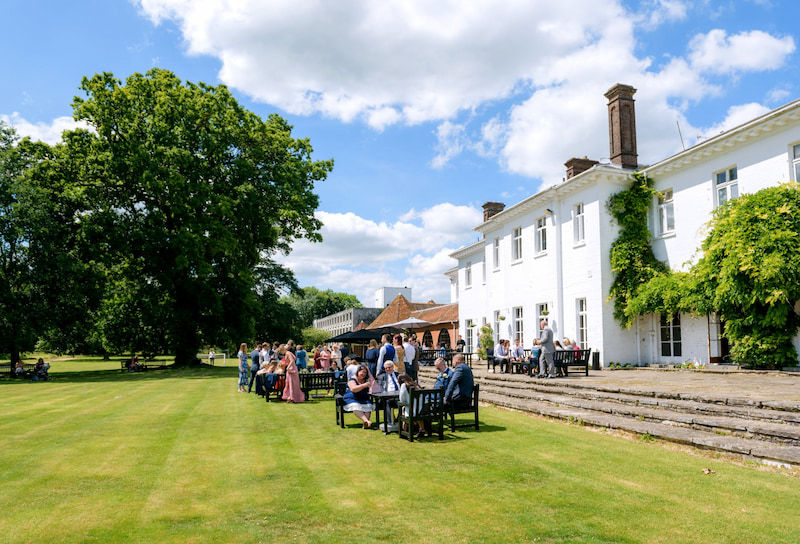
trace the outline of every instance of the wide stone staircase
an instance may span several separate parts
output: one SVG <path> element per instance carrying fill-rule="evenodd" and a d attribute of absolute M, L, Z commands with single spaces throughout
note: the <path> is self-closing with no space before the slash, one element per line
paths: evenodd
<path fill-rule="evenodd" d="M 712 390 L 686 392 L 670 391 L 662 388 L 632 387 L 606 382 L 599 384 L 581 377 L 551 380 L 536 380 L 523 375 L 489 373 L 475 364 L 475 381 L 481 384 L 480 400 L 491 405 L 564 420 L 573 423 L 625 431 L 664 440 L 739 456 L 768 464 L 790 467 L 800 467 L 800 402 L 789 400 L 760 400 L 717 394 Z M 423 367 L 419 373 L 422 385 L 431 385 L 437 374 L 433 368 Z"/>

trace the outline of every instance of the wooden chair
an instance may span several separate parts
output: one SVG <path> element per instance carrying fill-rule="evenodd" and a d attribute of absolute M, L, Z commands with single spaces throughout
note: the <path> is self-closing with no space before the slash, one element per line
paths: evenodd
<path fill-rule="evenodd" d="M 438 424 L 439 441 L 444 439 L 444 388 L 437 389 L 409 389 L 409 404 L 399 403 L 400 408 L 398 417 L 399 429 L 398 434 L 400 438 L 406 438 L 412 443 L 417 429 L 417 422 L 424 422 L 426 427 L 430 426 L 432 431 L 433 424 Z M 405 425 L 406 430 L 402 430 Z"/>
<path fill-rule="evenodd" d="M 469 427 L 474 425 L 475 430 L 479 430 L 479 384 L 475 383 L 473 389 L 472 397 L 470 405 L 457 408 L 451 403 L 449 405 L 448 412 L 451 422 L 451 429 L 454 433 L 457 427 Z M 462 414 L 465 413 L 474 413 L 474 422 L 456 424 L 455 417 L 456 414 Z"/>
<path fill-rule="evenodd" d="M 347 382 L 342 380 L 334 382 L 334 388 L 335 394 L 334 394 L 336 413 L 336 424 L 344 428 L 344 414 L 346 413 L 344 409 L 345 405 L 344 396 L 347 390 Z"/>

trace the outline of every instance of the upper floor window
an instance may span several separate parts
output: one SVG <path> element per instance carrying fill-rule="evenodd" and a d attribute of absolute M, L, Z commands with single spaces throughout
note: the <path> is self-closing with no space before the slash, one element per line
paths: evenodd
<path fill-rule="evenodd" d="M 715 180 L 717 199 L 717 205 L 720 206 L 729 200 L 734 199 L 738 197 L 738 174 L 737 169 L 735 166 L 725 170 L 715 173 Z"/>
<path fill-rule="evenodd" d="M 536 224 L 536 228 L 535 249 L 537 254 L 546 252 L 547 248 L 546 225 L 546 217 L 544 216 L 537 219 Z"/>
<path fill-rule="evenodd" d="M 794 177 L 794 181 L 800 182 L 800 144 L 796 144 L 792 146 L 792 161 Z"/>
<path fill-rule="evenodd" d="M 481 262 L 482 268 L 482 283 L 485 284 L 486 282 L 487 271 L 486 268 L 486 263 L 485 259 Z"/>
<path fill-rule="evenodd" d="M 574 207 L 573 212 L 574 243 L 577 244 L 583 243 L 585 239 L 584 210 L 584 203 L 579 203 Z"/>
<path fill-rule="evenodd" d="M 673 189 L 667 189 L 660 194 L 662 195 L 658 197 L 658 205 L 657 209 L 658 215 L 658 234 L 663 234 L 673 232 L 675 228 L 674 214 L 673 193 Z"/>
<path fill-rule="evenodd" d="M 512 261 L 516 261 L 522 259 L 522 229 L 523 228 L 519 227 L 512 230 Z"/>
<path fill-rule="evenodd" d="M 470 288 L 472 284 L 472 279 L 471 262 L 467 262 L 465 268 L 465 288 Z"/>
<path fill-rule="evenodd" d="M 493 244 L 493 264 L 494 270 L 500 269 L 500 241 L 499 237 L 495 237 Z"/>

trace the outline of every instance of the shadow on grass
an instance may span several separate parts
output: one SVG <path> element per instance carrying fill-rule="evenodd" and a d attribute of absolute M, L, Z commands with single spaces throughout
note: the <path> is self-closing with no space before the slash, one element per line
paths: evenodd
<path fill-rule="evenodd" d="M 177 367 L 169 366 L 165 369 L 131 373 L 117 370 L 103 370 L 64 372 L 50 372 L 51 382 L 31 382 L 27 380 L 13 379 L 6 377 L 0 378 L 0 386 L 11 384 L 27 384 L 45 387 L 49 384 L 60 383 L 113 382 L 125 382 L 162 380 L 169 379 L 235 379 L 238 375 L 238 369 L 234 367 L 218 367 L 202 364 L 197 366 L 185 367 Z"/>

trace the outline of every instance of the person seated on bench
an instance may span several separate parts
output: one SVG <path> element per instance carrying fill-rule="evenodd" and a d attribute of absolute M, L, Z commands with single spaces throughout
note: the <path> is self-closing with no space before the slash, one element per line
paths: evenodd
<path fill-rule="evenodd" d="M 441 388 L 446 389 L 449 382 L 452 376 L 453 371 L 448 367 L 446 361 L 440 357 L 435 360 L 434 365 L 436 369 L 439 373 L 437 377 L 434 385 L 434 389 Z"/>
<path fill-rule="evenodd" d="M 20 359 L 15 365 L 14 372 L 15 377 L 19 378 L 23 378 L 27 377 L 28 372 L 25 370 L 24 365 Z"/>
<path fill-rule="evenodd" d="M 347 390 L 343 396 L 344 410 L 352 412 L 362 421 L 364 430 L 372 427 L 370 419 L 371 413 L 375 410 L 375 406 L 369 402 L 369 393 L 370 385 L 368 367 L 362 366 L 358 370 L 354 378 L 347 381 Z"/>
<path fill-rule="evenodd" d="M 412 379 L 410 375 L 406 373 L 402 373 L 397 377 L 400 383 L 399 396 L 399 403 L 407 405 L 402 408 L 404 417 L 409 417 L 409 411 L 407 407 L 410 401 L 409 389 L 423 389 L 420 385 Z M 424 421 L 417 421 L 418 429 L 417 436 L 422 437 L 425 433 Z M 403 423 L 403 430 L 406 431 L 406 423 Z"/>
<path fill-rule="evenodd" d="M 33 375 L 31 376 L 32 381 L 49 381 L 49 376 L 48 372 L 50 367 L 49 363 L 46 363 L 43 358 L 39 358 L 35 366 Z"/>
<path fill-rule="evenodd" d="M 386 361 L 384 364 L 384 373 L 380 374 L 377 379 L 382 392 L 399 392 L 400 388 L 400 383 L 398 378 L 398 374 L 395 370 L 395 364 L 391 361 Z M 386 399 L 389 409 L 387 413 L 388 422 L 387 420 L 386 424 L 393 424 L 392 408 L 396 408 L 397 402 L 393 399 Z"/>
<path fill-rule="evenodd" d="M 456 353 L 453 358 L 453 362 L 455 366 L 452 376 L 445 392 L 444 401 L 446 406 L 451 405 L 457 409 L 467 408 L 471 402 L 474 385 L 474 379 L 472 371 L 465 361 L 465 356 L 461 353 Z"/>
<path fill-rule="evenodd" d="M 520 343 L 520 341 L 517 337 L 514 341 L 514 344 L 510 351 L 509 355 L 512 361 L 517 362 L 523 362 L 525 359 L 524 349 Z"/>
<path fill-rule="evenodd" d="M 139 372 L 145 369 L 143 367 L 139 362 L 139 357 L 134 355 L 129 361 L 128 368 L 128 372 Z"/>
<path fill-rule="evenodd" d="M 499 363 L 501 373 L 508 373 L 510 370 L 510 365 L 509 352 L 507 346 L 506 348 L 505 340 L 501 339 L 495 347 L 494 350 L 494 358 L 496 363 Z"/>

